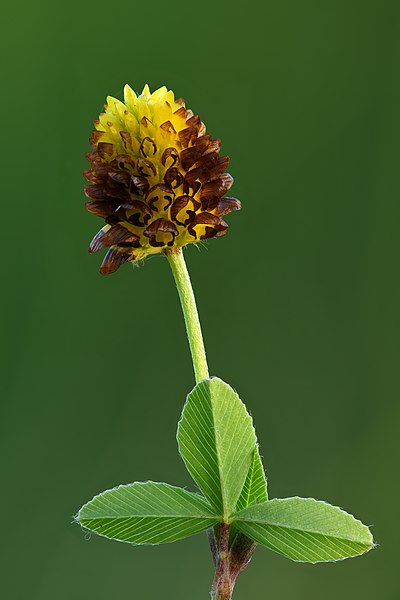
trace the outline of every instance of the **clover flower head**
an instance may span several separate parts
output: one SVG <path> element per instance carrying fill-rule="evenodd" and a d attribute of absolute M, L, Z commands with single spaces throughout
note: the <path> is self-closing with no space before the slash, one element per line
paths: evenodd
<path fill-rule="evenodd" d="M 109 247 L 99 271 L 103 274 L 112 273 L 127 261 L 138 261 L 150 255 L 181 247 L 200 240 L 225 235 L 228 227 L 223 218 L 229 212 L 240 209 L 240 203 L 237 199 L 224 196 L 234 181 L 226 171 L 229 161 L 228 156 L 219 156 L 220 140 L 213 140 L 198 116 L 186 108 L 183 99 L 175 99 L 173 92 L 162 87 L 151 94 L 147 84 L 139 96 L 126 84 L 124 91 L 124 102 L 109 96 L 104 111 L 94 123 L 95 127 L 90 139 L 92 150 L 87 156 L 91 166 L 84 174 L 89 183 L 84 189 L 89 201 L 85 204 L 88 211 L 105 219 L 106 224 L 96 235 L 90 245 L 90 252 Z"/>

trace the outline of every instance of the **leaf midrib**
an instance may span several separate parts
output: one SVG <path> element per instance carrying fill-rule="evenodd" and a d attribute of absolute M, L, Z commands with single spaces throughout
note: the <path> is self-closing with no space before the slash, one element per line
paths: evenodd
<path fill-rule="evenodd" d="M 191 516 L 193 515 L 171 514 L 166 515 L 158 514 L 128 514 L 130 515 L 111 516 L 105 515 L 107 516 L 78 516 L 79 521 L 87 520 L 104 519 L 110 519 L 116 520 L 134 518 L 158 518 L 162 519 L 175 518 L 186 519 L 190 520 L 197 519 L 207 519 L 214 520 L 218 521 L 219 517 L 216 515 L 199 515 Z"/>
<path fill-rule="evenodd" d="M 210 400 L 212 413 L 213 423 L 213 429 L 214 441 L 216 450 L 218 470 L 219 476 L 219 484 L 221 496 L 222 506 L 222 512 L 223 520 L 226 520 L 228 516 L 226 513 L 226 507 L 227 505 L 225 491 L 225 486 L 223 485 L 224 479 L 222 476 L 221 467 L 222 460 L 221 460 L 219 444 L 218 446 L 217 441 L 217 435 L 216 418 L 214 410 L 214 403 L 212 399 L 211 389 L 209 387 L 210 393 Z M 224 404 L 226 394 L 224 388 Z"/>
<path fill-rule="evenodd" d="M 334 540 L 335 539 L 343 541 L 347 541 L 357 543 L 361 545 L 369 545 L 373 543 L 372 541 L 360 541 L 359 539 L 355 539 L 351 537 L 343 537 L 343 535 L 328 534 L 318 531 L 311 529 L 302 529 L 276 523 L 269 523 L 264 521 L 254 520 L 250 520 L 236 519 L 231 522 L 250 524 L 255 524 L 273 528 L 282 529 L 289 532 L 306 533 L 313 534 L 330 539 Z"/>

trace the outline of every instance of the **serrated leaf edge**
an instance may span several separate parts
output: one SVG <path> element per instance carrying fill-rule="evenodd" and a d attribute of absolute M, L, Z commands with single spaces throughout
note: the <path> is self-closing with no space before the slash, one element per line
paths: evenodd
<path fill-rule="evenodd" d="M 236 396 L 240 403 L 244 408 L 246 413 L 250 420 L 251 426 L 254 432 L 255 438 L 255 449 L 257 446 L 257 438 L 253 418 L 251 413 L 244 402 L 241 399 L 235 388 L 217 376 L 211 376 L 209 377 L 197 382 L 194 388 L 188 393 L 178 421 L 176 436 L 176 440 L 178 448 L 178 452 L 189 474 L 198 488 L 199 484 L 195 481 L 186 464 L 186 461 L 180 450 L 179 435 L 180 428 L 189 399 L 190 396 L 200 384 L 205 382 L 218 381 L 229 387 Z M 218 469 L 220 478 L 220 482 L 222 480 L 220 466 L 221 462 L 219 459 L 218 464 Z M 219 515 L 220 521 L 228 521 L 227 517 L 224 515 Z M 224 497 L 221 489 L 222 501 L 224 503 Z M 236 503 L 240 497 L 241 491 L 240 489 Z M 219 455 L 217 444 L 216 445 L 218 457 Z M 243 485 L 245 484 L 246 478 L 244 479 Z"/>
<path fill-rule="evenodd" d="M 241 519 L 235 518 L 250 508 L 254 509 L 257 505 L 263 505 L 269 502 L 290 499 L 294 499 L 309 500 L 327 505 L 328 506 L 339 509 L 342 512 L 351 517 L 353 521 L 360 525 L 367 530 L 371 538 L 370 547 L 359 553 L 338 559 L 334 559 L 314 561 L 306 561 L 292 558 L 282 555 L 292 561 L 298 563 L 316 564 L 323 563 L 334 563 L 341 562 L 350 558 L 354 558 L 359 557 L 378 547 L 378 544 L 374 541 L 372 533 L 370 529 L 372 525 L 367 526 L 359 519 L 358 519 L 352 514 L 340 507 L 332 504 L 324 500 L 320 500 L 310 497 L 291 496 L 287 498 L 272 498 L 262 503 L 254 504 L 238 512 L 231 516 L 230 521 L 233 523 L 240 523 Z M 303 530 L 290 527 L 286 527 L 286 529 L 297 531 L 303 531 Z M 320 534 L 320 532 L 307 530 L 310 533 Z M 263 545 L 253 539 L 253 541 L 259 545 Z M 278 526 L 285 528 L 284 524 Z M 245 535 L 251 537 L 247 532 Z M 355 540 L 346 540 L 350 542 Z M 358 543 L 363 544 L 363 542 L 359 542 Z"/>
<path fill-rule="evenodd" d="M 212 507 L 209 503 L 206 497 L 199 493 L 190 491 L 183 487 L 177 486 L 163 482 L 158 482 L 150 480 L 145 481 L 135 482 L 124 484 L 120 484 L 94 495 L 92 499 L 85 503 L 73 517 L 73 523 L 77 523 L 84 532 L 107 539 L 134 546 L 154 546 L 166 543 L 174 543 L 174 541 L 168 542 L 162 542 L 153 544 L 129 542 L 92 530 L 81 523 L 80 518 L 80 513 L 87 505 L 92 503 L 96 499 L 104 495 L 109 492 L 114 491 L 134 485 L 156 484 L 155 485 L 163 484 L 180 491 L 184 491 L 195 496 L 203 503 L 210 509 L 210 513 L 198 518 L 211 519 L 215 519 L 215 523 L 205 528 L 204 531 L 208 528 L 213 526 L 219 522 L 220 516 L 212 512 Z M 171 518 L 177 518 L 182 517 L 182 515 L 170 515 Z M 116 518 L 114 515 L 109 517 L 101 517 L 104 518 Z M 198 535 L 196 533 L 191 535 Z"/>

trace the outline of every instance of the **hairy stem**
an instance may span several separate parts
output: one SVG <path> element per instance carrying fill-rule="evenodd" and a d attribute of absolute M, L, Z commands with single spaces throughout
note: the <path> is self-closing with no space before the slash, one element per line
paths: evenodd
<path fill-rule="evenodd" d="M 226 523 L 222 523 L 208 531 L 209 543 L 215 567 L 215 575 L 211 590 L 211 599 L 216 600 L 231 600 L 233 588 L 239 574 L 246 566 L 250 560 L 256 546 L 241 535 L 236 536 L 232 547 L 230 547 L 229 538 L 230 525 Z M 196 382 L 209 378 L 209 374 L 200 322 L 192 286 L 181 248 L 172 248 L 164 251 L 172 270 L 179 295 L 185 322 Z"/>
<path fill-rule="evenodd" d="M 225 523 L 221 523 L 220 528 L 220 537 L 218 549 L 218 558 L 215 575 L 211 591 L 211 596 L 212 600 L 231 600 L 232 592 L 233 587 L 231 583 L 230 572 L 230 562 L 229 539 L 229 535 L 230 525 Z"/>
<path fill-rule="evenodd" d="M 178 291 L 184 317 L 186 328 L 192 359 L 196 382 L 209 378 L 209 374 L 200 322 L 193 290 L 181 247 L 164 251 L 171 267 Z"/>

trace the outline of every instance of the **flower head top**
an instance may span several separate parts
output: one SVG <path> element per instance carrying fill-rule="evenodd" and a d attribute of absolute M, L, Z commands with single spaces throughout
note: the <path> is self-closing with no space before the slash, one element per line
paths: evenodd
<path fill-rule="evenodd" d="M 219 155 L 220 141 L 211 139 L 199 117 L 186 108 L 183 100 L 174 98 L 174 93 L 164 86 L 151 94 L 147 84 L 139 96 L 126 84 L 124 92 L 124 103 L 112 97 L 108 97 L 105 112 L 100 115 L 90 139 L 92 150 L 87 156 L 92 168 L 84 173 L 90 183 L 84 190 L 90 201 L 86 203 L 87 210 L 105 219 L 106 224 L 91 241 L 90 251 L 94 252 L 104 247 L 109 247 L 100 269 L 101 274 L 113 273 L 126 261 L 137 261 L 172 247 L 178 247 L 207 238 L 225 235 L 228 226 L 221 217 L 232 211 L 240 209 L 240 203 L 237 199 L 223 196 L 232 185 L 233 179 L 226 171 L 230 157 Z"/>

